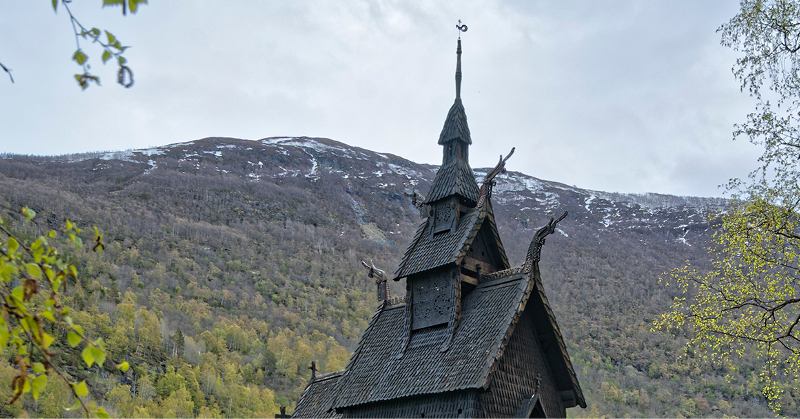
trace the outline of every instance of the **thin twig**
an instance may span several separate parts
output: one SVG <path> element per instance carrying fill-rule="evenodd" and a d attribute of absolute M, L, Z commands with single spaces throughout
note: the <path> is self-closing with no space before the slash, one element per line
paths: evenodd
<path fill-rule="evenodd" d="M 1 68 L 8 74 L 10 78 L 12 83 L 14 83 L 14 80 L 12 75 L 11 74 L 11 70 L 5 66 L 1 63 L 0 64 L 0 68 Z"/>

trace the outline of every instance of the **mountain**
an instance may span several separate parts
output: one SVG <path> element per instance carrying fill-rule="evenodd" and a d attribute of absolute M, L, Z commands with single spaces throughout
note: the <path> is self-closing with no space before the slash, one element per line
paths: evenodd
<path fill-rule="evenodd" d="M 375 287 L 358 263 L 364 259 L 392 273 L 421 219 L 409 196 L 415 190 L 426 194 L 438 168 L 320 138 L 282 137 L 255 141 L 226 138 L 210 138 L 148 149 L 44 157 L 0 154 L 0 203 L 10 207 L 28 206 L 40 213 L 40 228 L 60 228 L 67 218 L 85 227 L 99 226 L 109 243 L 103 255 L 66 247 L 81 267 L 82 279 L 71 292 L 71 304 L 81 309 L 92 332 L 105 338 L 111 355 L 138 365 L 132 376 L 119 377 L 77 367 L 70 372 L 89 379 L 92 395 L 120 414 L 143 415 L 214 412 L 231 416 L 277 413 L 277 405 L 293 406 L 309 377 L 307 366 L 315 359 L 324 373 L 342 368 L 377 305 Z M 658 282 L 661 274 L 689 262 L 701 270 L 709 268 L 707 249 L 726 200 L 651 194 L 623 194 L 587 190 L 514 172 L 498 176 L 492 199 L 500 233 L 512 265 L 520 264 L 536 229 L 565 210 L 570 213 L 544 247 L 540 264 L 544 285 L 590 407 L 570 410 L 572 416 L 771 416 L 760 390 L 755 359 L 742 359 L 735 372 L 726 366 L 700 364 L 689 354 L 683 357 L 683 339 L 650 331 L 653 320 L 668 308 L 676 291 Z M 184 379 L 188 397 L 166 384 L 177 375 Z M 270 402 L 256 407 L 238 393 L 246 391 Z M 29 401 L 24 407 L 33 416 L 44 411 Z M 393 295 L 404 295 L 404 283 L 392 283 Z M 489 168 L 475 169 L 479 184 Z M 64 348 L 65 360 L 77 355 Z M 27 228 L 18 222 L 13 226 L 23 232 Z"/>

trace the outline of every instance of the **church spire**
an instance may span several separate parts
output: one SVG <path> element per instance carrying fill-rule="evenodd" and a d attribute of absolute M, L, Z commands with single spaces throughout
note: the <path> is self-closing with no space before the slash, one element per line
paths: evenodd
<path fill-rule="evenodd" d="M 461 68 L 461 41 L 459 35 L 457 50 L 456 83 L 456 97 L 449 111 L 437 144 L 443 145 L 443 158 L 442 163 L 424 203 L 431 204 L 458 196 L 456 200 L 469 207 L 473 207 L 478 200 L 479 190 L 468 160 L 469 146 L 472 143 L 466 115 L 460 96 L 462 75 Z M 457 26 L 459 33 L 467 31 L 467 26 L 462 24 L 460 20 Z"/>
<path fill-rule="evenodd" d="M 460 18 L 456 27 L 459 31 L 458 43 L 457 50 L 457 59 L 456 76 L 455 74 L 456 82 L 456 99 L 460 99 L 461 79 L 462 79 L 461 66 L 461 55 L 462 51 L 461 46 L 461 40 L 460 38 L 461 32 L 466 32 L 468 29 L 467 25 L 461 23 Z"/>
<path fill-rule="evenodd" d="M 461 81 L 462 77 L 461 68 L 461 53 L 462 53 L 460 36 L 458 40 L 457 53 L 457 63 L 455 79 L 456 79 L 456 99 L 460 99 Z"/>

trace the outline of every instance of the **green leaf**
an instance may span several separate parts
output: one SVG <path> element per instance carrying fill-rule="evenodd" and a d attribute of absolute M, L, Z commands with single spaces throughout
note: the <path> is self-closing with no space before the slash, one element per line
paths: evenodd
<path fill-rule="evenodd" d="M 68 342 L 71 347 L 76 347 L 81 341 L 82 340 L 79 335 L 73 332 L 69 332 L 68 335 Z"/>
<path fill-rule="evenodd" d="M 32 380 L 32 393 L 34 400 L 37 400 L 40 392 L 46 387 L 47 381 L 47 374 L 42 374 Z"/>
<path fill-rule="evenodd" d="M 42 340 L 42 346 L 46 349 L 55 341 L 54 337 L 46 333 L 43 333 Z"/>
<path fill-rule="evenodd" d="M 22 212 L 26 217 L 26 221 L 29 221 L 35 217 L 36 213 L 36 212 L 31 209 L 27 207 L 23 207 Z"/>
<path fill-rule="evenodd" d="M 127 361 L 122 363 L 117 367 L 123 372 L 127 372 L 129 368 L 130 367 Z"/>
<path fill-rule="evenodd" d="M 33 251 L 34 260 L 36 263 L 40 263 L 42 260 L 42 256 L 44 252 L 44 248 L 40 247 L 34 250 Z"/>
<path fill-rule="evenodd" d="M 95 361 L 92 349 L 94 347 L 90 346 L 86 346 L 82 352 L 82 358 L 89 368 L 90 368 Z"/>
<path fill-rule="evenodd" d="M 91 31 L 95 38 L 100 35 L 100 30 L 97 28 L 92 28 Z"/>
<path fill-rule="evenodd" d="M 25 268 L 28 274 L 32 277 L 36 279 L 41 280 L 43 274 L 41 269 L 38 264 L 34 263 L 29 263 L 25 265 Z"/>
<path fill-rule="evenodd" d="M 44 318 L 48 319 L 49 320 L 54 323 L 55 323 L 55 319 L 52 312 L 50 311 L 43 311 L 40 315 Z"/>
<path fill-rule="evenodd" d="M 104 50 L 102 57 L 102 60 L 104 64 L 112 57 L 112 55 L 109 50 Z"/>
<path fill-rule="evenodd" d="M 45 372 L 45 368 L 43 364 L 39 362 L 37 362 L 33 364 L 33 371 L 36 373 L 41 373 Z"/>
<path fill-rule="evenodd" d="M 24 290 L 23 286 L 16 286 L 12 291 L 11 295 L 14 299 L 18 301 L 22 301 L 24 296 Z"/>
<path fill-rule="evenodd" d="M 63 409 L 66 411 L 73 411 L 79 409 L 81 406 L 81 404 L 79 400 L 75 400 L 77 401 L 70 407 L 66 408 Z"/>
<path fill-rule="evenodd" d="M 142 3 L 147 4 L 147 0 L 128 0 L 129 8 L 131 12 L 132 13 L 136 13 L 139 3 Z"/>
<path fill-rule="evenodd" d="M 88 389 L 84 380 L 79 383 L 74 385 L 74 389 L 76 394 L 80 397 L 84 397 L 88 395 Z"/>
<path fill-rule="evenodd" d="M 17 241 L 12 237 L 11 236 L 8 240 L 7 246 L 9 251 L 9 254 L 12 255 L 16 252 L 19 247 L 19 245 Z"/>
<path fill-rule="evenodd" d="M 126 59 L 122 56 L 118 56 L 118 59 L 119 65 L 124 65 L 126 63 Z"/>
<path fill-rule="evenodd" d="M 103 407 L 98 407 L 96 413 L 99 418 L 109 418 L 110 416 L 105 410 Z"/>
<path fill-rule="evenodd" d="M 74 54 L 73 56 L 73 60 L 75 60 L 79 65 L 83 65 L 86 61 L 88 59 L 87 55 L 83 53 L 79 48 Z"/>
<path fill-rule="evenodd" d="M 96 364 L 100 365 L 98 366 L 103 366 L 104 363 L 106 358 L 105 352 L 96 347 L 92 346 L 90 346 L 93 358 L 94 358 Z"/>
<path fill-rule="evenodd" d="M 52 6 L 54 10 L 54 12 L 58 12 L 57 11 L 58 0 L 52 0 Z"/>
<path fill-rule="evenodd" d="M 112 45 L 115 43 L 116 39 L 116 38 L 114 35 L 107 31 L 104 32 L 106 33 L 108 40 L 108 45 Z M 104 4 L 106 4 L 105 1 L 107 0 L 104 0 Z"/>

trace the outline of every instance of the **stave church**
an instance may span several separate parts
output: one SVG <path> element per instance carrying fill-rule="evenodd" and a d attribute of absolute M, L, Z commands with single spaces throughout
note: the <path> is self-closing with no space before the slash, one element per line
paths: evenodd
<path fill-rule="evenodd" d="M 557 323 L 543 288 L 538 265 L 545 238 L 566 215 L 553 219 L 534 234 L 523 265 L 510 268 L 494 218 L 491 195 L 496 176 L 505 171 L 505 163 L 511 153 L 487 174 L 479 187 L 469 163 L 469 148 L 472 142 L 460 93 L 461 77 L 461 41 L 458 37 L 455 101 L 449 111 L 438 141 L 443 148 L 442 164 L 427 195 L 417 203 L 425 217 L 402 258 L 393 279 L 406 281 L 406 296 L 400 299 L 389 299 L 385 274 L 370 266 L 370 276 L 383 274 L 383 283 L 379 285 L 380 303 L 344 371 L 313 375 L 291 417 L 363 418 L 416 417 L 421 418 L 566 417 L 566 409 L 577 406 L 585 408 L 586 403 Z"/>

